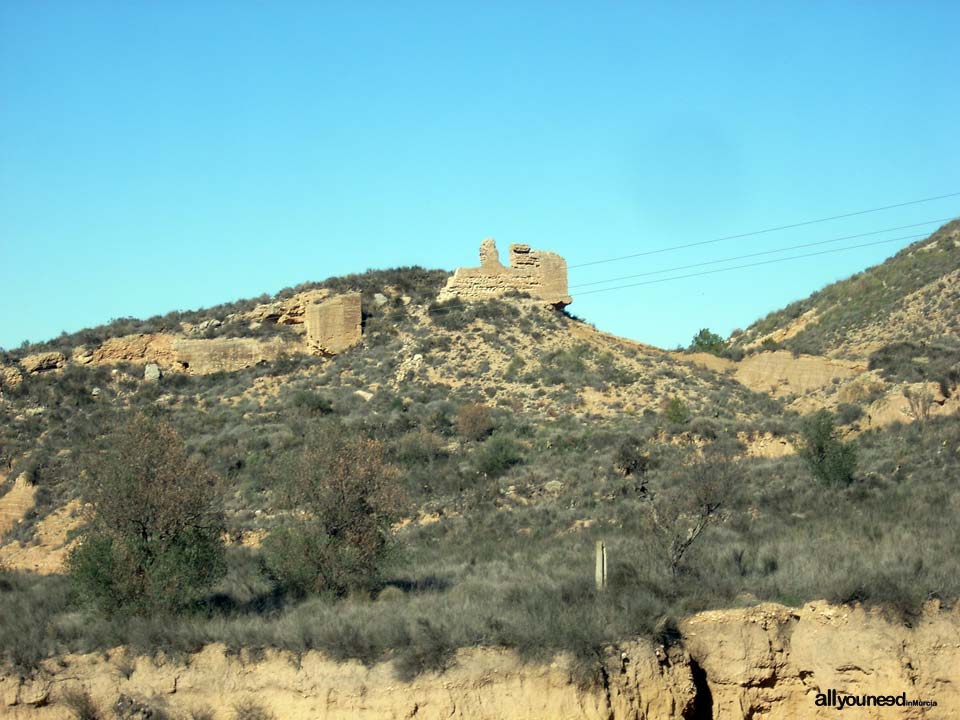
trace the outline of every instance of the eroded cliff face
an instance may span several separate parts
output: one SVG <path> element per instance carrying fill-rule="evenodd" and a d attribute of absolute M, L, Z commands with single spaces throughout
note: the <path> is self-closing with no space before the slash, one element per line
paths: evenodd
<path fill-rule="evenodd" d="M 808 720 L 843 717 L 867 720 L 886 718 L 960 718 L 960 610 L 942 611 L 933 603 L 910 628 L 888 620 L 878 612 L 818 602 L 796 609 L 770 604 L 745 609 L 705 612 L 680 623 L 685 646 L 710 691 L 709 712 L 701 718 L 727 719 Z M 937 707 L 859 707 L 843 709 L 816 706 L 816 695 L 832 689 L 843 695 L 897 695 L 905 692 L 908 700 L 936 700 Z"/>
<path fill-rule="evenodd" d="M 426 673 L 410 682 L 399 681 L 390 662 L 368 668 L 356 662 L 337 663 L 311 651 L 298 660 L 289 654 L 269 651 L 255 662 L 245 654 L 228 656 L 223 646 L 213 645 L 190 657 L 188 663 L 153 661 L 142 657 L 130 664 L 120 649 L 109 654 L 68 656 L 32 680 L 8 676 L 0 678 L 0 715 L 27 720 L 58 720 L 72 717 L 61 700 L 68 689 L 84 689 L 106 717 L 122 695 L 141 705 L 184 714 L 204 707 L 212 709 L 217 719 L 233 718 L 235 704 L 251 699 L 283 720 L 336 720 L 412 718 L 431 720 L 458 718 L 473 720 L 522 718 L 552 720 L 607 720 L 611 718 L 680 718 L 693 700 L 695 691 L 683 651 L 674 652 L 676 662 L 660 661 L 649 643 L 630 643 L 623 652 L 608 656 L 596 686 L 586 689 L 577 685 L 564 658 L 548 665 L 523 665 L 513 653 L 490 649 L 460 650 L 452 667 L 442 674 Z"/>
<path fill-rule="evenodd" d="M 463 649 L 446 672 L 424 674 L 409 682 L 399 681 L 390 662 L 368 668 L 356 662 L 336 663 L 313 651 L 299 658 L 272 650 L 260 658 L 228 655 L 222 645 L 209 646 L 184 662 L 127 658 L 121 648 L 106 654 L 73 655 L 50 663 L 32 679 L 9 673 L 0 677 L 0 715 L 25 720 L 57 720 L 73 717 L 60 699 L 69 688 L 86 690 L 107 717 L 119 698 L 182 715 L 206 706 L 219 719 L 234 718 L 234 705 L 251 699 L 282 719 L 468 718 L 474 720 L 813 720 L 838 717 L 836 709 L 816 706 L 816 693 L 897 695 L 904 692 L 909 700 L 936 700 L 937 707 L 878 707 L 847 709 L 843 718 L 954 718 L 960 716 L 960 613 L 932 607 L 909 628 L 860 609 L 812 603 L 797 610 L 767 603 L 753 608 L 702 613 L 682 622 L 683 646 L 668 648 L 637 640 L 609 650 L 596 666 L 596 683 L 580 687 L 564 657 L 545 665 L 526 665 L 510 652 L 492 649 Z"/>

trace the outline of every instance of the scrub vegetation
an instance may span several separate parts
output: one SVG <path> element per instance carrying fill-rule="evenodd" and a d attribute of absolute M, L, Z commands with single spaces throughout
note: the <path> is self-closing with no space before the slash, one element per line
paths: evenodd
<path fill-rule="evenodd" d="M 45 657 L 125 646 L 139 653 L 188 653 L 216 641 L 235 651 L 274 647 L 300 654 L 312 649 L 368 663 L 391 657 L 403 677 L 450 665 L 456 648 L 479 645 L 509 646 L 529 658 L 544 658 L 562 649 L 590 659 L 598 648 L 639 634 L 673 642 L 676 619 L 695 611 L 773 601 L 795 604 L 814 599 L 875 604 L 909 623 L 927 599 L 952 604 L 960 594 L 960 485 L 960 423 L 954 415 L 840 436 L 837 417 L 826 412 L 800 417 L 775 400 L 706 370 L 640 358 L 632 348 L 617 356 L 580 341 L 544 350 L 535 361 L 505 362 L 501 374 L 533 389 L 523 398 L 475 384 L 435 382 L 423 367 L 409 378 L 398 374 L 399 328 L 408 328 L 428 366 L 470 336 L 510 353 L 568 330 L 575 321 L 561 314 L 513 308 L 510 300 L 446 312 L 428 303 L 444 275 L 418 270 L 374 273 L 330 284 L 372 292 L 388 281 L 415 299 L 409 305 L 365 303 L 364 344 L 332 359 L 299 356 L 229 374 L 165 376 L 160 383 L 144 383 L 138 366 L 78 367 L 26 378 L 0 405 L 0 458 L 10 479 L 24 473 L 37 488 L 37 507 L 7 537 L 29 543 L 40 519 L 75 496 L 88 500 L 89 520 L 69 561 L 70 574 L 43 576 L 0 569 L 0 660 L 30 673 Z M 657 399 L 651 408 L 600 414 L 582 406 L 581 394 L 625 389 Z M 745 453 L 744 440 L 758 433 L 786 437 L 802 452 L 776 459 Z M 594 547 L 598 539 L 609 549 L 609 586 L 602 592 L 593 587 Z M 896 354 L 876 359 L 886 371 L 910 374 L 915 363 Z M 946 373 L 943 382 L 955 393 L 956 378 Z M 700 340 L 725 353 L 709 333 Z M 857 419 L 845 407 L 841 421 Z"/>

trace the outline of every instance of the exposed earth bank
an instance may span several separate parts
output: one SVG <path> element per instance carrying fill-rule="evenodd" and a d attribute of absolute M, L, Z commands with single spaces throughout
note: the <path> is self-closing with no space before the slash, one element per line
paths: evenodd
<path fill-rule="evenodd" d="M 245 652 L 230 656 L 221 645 L 210 646 L 184 660 L 129 659 L 122 649 L 100 654 L 73 655 L 50 662 L 31 679 L 9 672 L 0 675 L 0 716 L 28 720 L 50 720 L 75 717 L 62 700 L 71 689 L 85 691 L 100 708 L 100 717 L 111 717 L 121 695 L 127 707 L 163 708 L 171 717 L 201 717 L 205 707 L 219 720 L 237 717 L 236 706 L 248 700 L 269 710 L 278 720 L 333 719 L 468 718 L 472 720 L 709 720 L 796 720 L 837 717 L 838 709 L 816 706 L 816 693 L 906 695 L 908 700 L 936 700 L 937 707 L 889 707 L 847 708 L 843 713 L 855 718 L 960 718 L 960 609 L 942 610 L 934 602 L 908 628 L 873 611 L 814 602 L 797 610 L 769 603 L 750 608 L 699 613 L 681 623 L 682 642 L 669 648 L 637 640 L 609 650 L 597 663 L 592 686 L 580 687 L 565 657 L 543 665 L 524 664 L 509 651 L 482 648 L 461 650 L 446 672 L 422 674 L 410 682 L 400 681 L 391 663 L 367 667 L 355 662 L 337 663 L 313 651 L 300 658 L 271 650 L 256 658 Z M 160 715 L 129 711 L 120 717 L 143 718 Z"/>

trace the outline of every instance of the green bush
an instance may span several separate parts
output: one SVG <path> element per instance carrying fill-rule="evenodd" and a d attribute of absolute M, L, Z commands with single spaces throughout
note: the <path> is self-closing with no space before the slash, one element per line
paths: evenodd
<path fill-rule="evenodd" d="M 836 409 L 838 425 L 849 425 L 861 418 L 864 412 L 862 407 L 855 403 L 839 403 Z"/>
<path fill-rule="evenodd" d="M 500 434 L 495 434 L 478 449 L 474 458 L 474 466 L 480 474 L 492 479 L 499 478 L 511 467 L 521 462 L 522 458 L 517 443 L 510 437 Z"/>
<path fill-rule="evenodd" d="M 292 395 L 291 404 L 302 411 L 306 414 L 314 416 L 321 416 L 333 412 L 332 402 L 320 394 L 316 392 L 308 390 L 299 390 Z"/>
<path fill-rule="evenodd" d="M 684 425 L 690 421 L 691 417 L 691 413 L 687 405 L 678 397 L 672 397 L 667 402 L 664 408 L 664 416 L 667 421 L 676 425 Z"/>
<path fill-rule="evenodd" d="M 66 563 L 80 594 L 109 613 L 128 612 L 146 614 L 181 610 L 196 601 L 226 572 L 221 535 L 225 529 L 219 477 L 191 456 L 171 426 L 138 414 L 110 435 L 108 449 L 90 465 L 86 498 L 93 508 L 93 517 Z"/>
<path fill-rule="evenodd" d="M 727 348 L 727 344 L 720 335 L 712 332 L 707 328 L 702 328 L 694 337 L 688 349 L 688 353 L 701 352 L 712 354 L 719 356 L 723 356 Z"/>
<path fill-rule="evenodd" d="M 841 440 L 836 429 L 834 416 L 828 410 L 822 410 L 801 420 L 801 440 L 800 453 L 816 479 L 829 484 L 844 485 L 853 481 L 857 463 L 856 446 L 852 443 Z"/>

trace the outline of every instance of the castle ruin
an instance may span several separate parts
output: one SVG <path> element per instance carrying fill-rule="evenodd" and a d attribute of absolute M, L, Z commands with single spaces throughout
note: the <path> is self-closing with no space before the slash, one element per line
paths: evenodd
<path fill-rule="evenodd" d="M 533 250 L 527 244 L 512 244 L 509 248 L 509 267 L 501 263 L 494 239 L 489 238 L 480 243 L 480 267 L 457 268 L 438 295 L 439 302 L 455 299 L 475 301 L 499 297 L 511 291 L 525 293 L 559 309 L 571 303 L 573 299 L 568 295 L 566 261 L 558 254 L 546 251 Z"/>
<path fill-rule="evenodd" d="M 304 317 L 308 345 L 314 350 L 324 354 L 338 354 L 360 342 L 362 334 L 361 292 L 354 292 L 339 295 L 317 304 L 307 306 Z"/>

